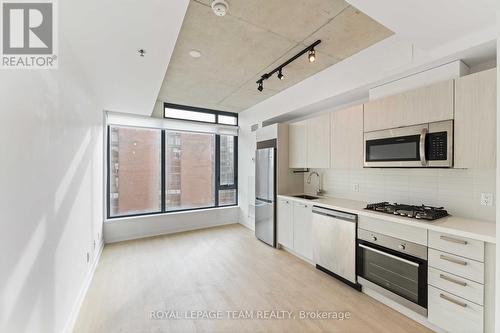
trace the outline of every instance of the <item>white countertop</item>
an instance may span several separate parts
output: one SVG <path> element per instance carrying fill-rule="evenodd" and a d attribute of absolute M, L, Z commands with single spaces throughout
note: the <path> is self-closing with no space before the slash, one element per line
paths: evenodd
<path fill-rule="evenodd" d="M 364 209 L 367 204 L 366 202 L 328 197 L 321 197 L 315 200 L 309 200 L 293 197 L 293 195 L 278 195 L 278 197 L 322 207 L 343 211 L 355 214 L 379 219 L 390 222 L 398 223 L 421 228 L 447 233 L 453 235 L 460 236 L 492 243 L 496 243 L 496 234 L 495 223 L 453 216 L 449 216 L 430 222 L 368 210 Z"/>

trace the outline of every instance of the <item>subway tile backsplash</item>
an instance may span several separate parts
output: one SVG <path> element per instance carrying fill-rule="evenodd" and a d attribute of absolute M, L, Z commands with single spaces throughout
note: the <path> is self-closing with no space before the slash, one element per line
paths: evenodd
<path fill-rule="evenodd" d="M 339 169 L 313 169 L 322 175 L 322 184 L 327 196 L 371 202 L 387 201 L 392 202 L 429 205 L 436 206 L 443 206 L 452 215 L 495 222 L 495 206 L 480 206 L 481 192 L 495 194 L 495 169 L 381 169 L 371 168 L 366 169 L 345 170 Z M 310 185 L 304 181 L 305 191 L 311 193 L 315 193 L 317 186 L 317 178 L 313 177 Z M 359 192 L 355 191 L 355 184 L 359 184 Z M 305 181 L 309 174 L 305 174 Z"/>

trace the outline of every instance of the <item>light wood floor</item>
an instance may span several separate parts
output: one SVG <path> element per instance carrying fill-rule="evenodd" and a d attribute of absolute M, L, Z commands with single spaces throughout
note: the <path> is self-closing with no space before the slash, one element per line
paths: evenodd
<path fill-rule="evenodd" d="M 426 328 L 367 296 L 356 291 L 290 254 L 270 247 L 257 240 L 251 231 L 239 225 L 215 228 L 107 245 L 104 250 L 89 290 L 79 315 L 74 332 L 241 332 L 429 332 Z M 151 311 L 166 311 L 170 310 L 181 312 L 195 310 L 216 311 L 243 310 L 279 310 L 293 311 L 297 319 L 279 320 L 238 320 L 225 318 L 218 320 L 194 320 L 186 319 L 150 320 Z M 350 311 L 351 319 L 341 321 L 332 319 L 314 320 L 298 319 L 301 310 L 308 311 Z"/>

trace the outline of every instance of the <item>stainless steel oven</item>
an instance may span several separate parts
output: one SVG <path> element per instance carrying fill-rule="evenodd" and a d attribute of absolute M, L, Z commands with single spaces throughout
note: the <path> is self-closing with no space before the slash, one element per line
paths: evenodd
<path fill-rule="evenodd" d="M 365 158 L 364 163 L 364 167 L 452 167 L 453 163 L 453 120 L 431 123 L 405 127 L 369 132 L 364 133 L 364 154 Z"/>
<path fill-rule="evenodd" d="M 427 316 L 427 246 L 414 243 L 358 228 L 357 255 L 357 265 L 358 283 L 365 288 L 369 288 L 398 303 L 422 315 Z"/>

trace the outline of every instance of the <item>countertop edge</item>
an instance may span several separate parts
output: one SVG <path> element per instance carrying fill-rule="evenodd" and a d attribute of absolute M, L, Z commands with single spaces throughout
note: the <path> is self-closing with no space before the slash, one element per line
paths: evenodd
<path fill-rule="evenodd" d="M 484 227 L 491 227 L 493 236 L 482 233 L 478 233 L 471 231 L 462 229 L 457 227 L 439 225 L 439 219 L 434 222 L 415 221 L 401 217 L 392 216 L 382 213 L 365 210 L 366 203 L 361 201 L 331 197 L 320 197 L 320 199 L 310 200 L 294 197 L 293 194 L 287 195 L 282 194 L 276 196 L 279 198 L 285 198 L 293 201 L 310 204 L 316 206 L 344 211 L 346 212 L 383 220 L 387 222 L 397 223 L 424 229 L 447 233 L 452 235 L 464 237 L 482 241 L 493 244 L 496 244 L 496 226 L 494 222 L 489 222 L 466 218 L 451 216 L 447 217 L 444 221 L 447 223 L 454 223 L 455 218 L 457 224 L 460 221 L 467 221 L 473 224 L 480 224 Z M 325 202 L 320 200 L 330 200 L 343 201 L 352 205 L 351 207 Z"/>

